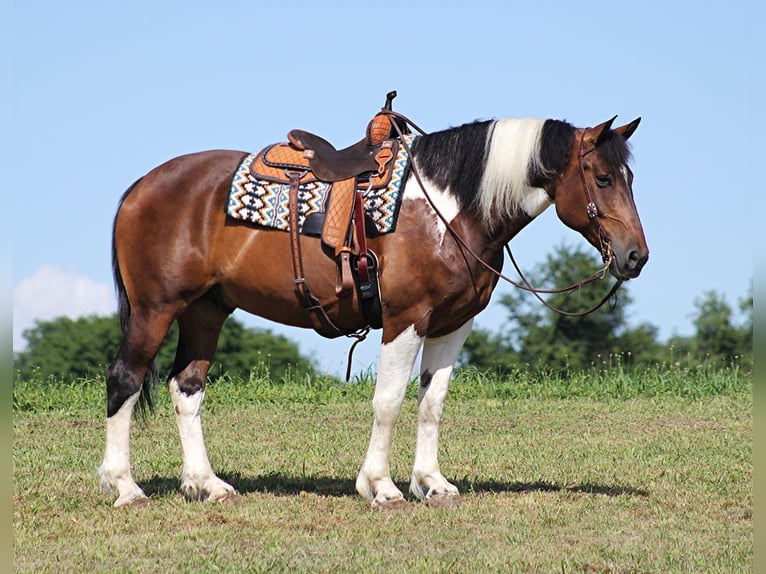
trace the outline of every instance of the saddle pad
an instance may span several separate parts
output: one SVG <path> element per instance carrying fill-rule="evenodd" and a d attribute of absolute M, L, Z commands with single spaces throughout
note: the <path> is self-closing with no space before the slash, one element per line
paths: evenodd
<path fill-rule="evenodd" d="M 288 201 L 289 197 L 289 184 L 274 182 L 256 178 L 251 171 L 251 166 L 259 153 L 252 153 L 245 157 L 233 176 L 229 194 L 226 212 L 232 218 L 275 229 L 289 231 Z M 366 211 L 368 218 L 375 226 L 375 230 L 368 229 L 367 234 L 372 236 L 393 232 L 396 226 L 404 184 L 409 173 L 409 157 L 404 145 L 400 145 L 393 168 L 391 180 L 385 188 L 367 190 L 363 187 Z M 300 184 L 298 196 L 298 224 L 300 232 L 307 217 L 316 213 L 323 215 L 332 184 L 320 181 L 311 181 Z M 404 136 L 409 146 L 414 139 L 414 135 L 409 134 Z"/>

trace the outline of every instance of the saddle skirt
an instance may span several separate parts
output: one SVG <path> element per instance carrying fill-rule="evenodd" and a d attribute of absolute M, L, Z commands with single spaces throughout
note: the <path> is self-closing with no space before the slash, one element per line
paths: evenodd
<path fill-rule="evenodd" d="M 290 230 L 288 205 L 290 185 L 290 175 L 300 175 L 298 194 L 298 232 L 309 235 L 319 235 L 325 217 L 332 188 L 336 183 L 322 181 L 315 176 L 304 153 L 287 143 L 276 143 L 245 157 L 233 175 L 226 211 L 228 216 L 257 225 L 286 231 Z M 367 222 L 373 225 L 367 227 L 367 236 L 374 236 L 395 231 L 404 185 L 409 174 L 410 159 L 404 145 L 394 140 L 393 152 L 395 156 L 383 173 L 375 173 L 360 188 L 364 193 L 364 203 Z M 406 141 L 410 146 L 415 136 L 406 134 Z"/>

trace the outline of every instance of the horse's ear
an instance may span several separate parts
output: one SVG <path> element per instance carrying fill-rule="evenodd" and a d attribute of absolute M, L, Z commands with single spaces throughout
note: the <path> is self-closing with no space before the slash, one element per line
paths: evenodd
<path fill-rule="evenodd" d="M 585 144 L 589 146 L 598 146 L 602 139 L 608 134 L 612 124 L 617 116 L 615 115 L 614 117 L 592 128 L 588 129 L 585 135 Z"/>
<path fill-rule="evenodd" d="M 622 135 L 626 141 L 633 133 L 634 133 L 638 126 L 642 118 L 638 117 L 630 123 L 620 127 L 614 128 L 614 131 Z"/>

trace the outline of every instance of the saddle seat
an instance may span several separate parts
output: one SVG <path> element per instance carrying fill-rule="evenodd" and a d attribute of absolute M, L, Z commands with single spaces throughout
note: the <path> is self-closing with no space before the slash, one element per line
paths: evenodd
<path fill-rule="evenodd" d="M 383 173 L 386 166 L 393 156 L 393 143 L 390 138 L 392 133 L 392 126 L 390 116 L 380 112 L 368 124 L 365 137 L 351 146 L 338 150 L 328 141 L 320 136 L 304 130 L 298 129 L 291 130 L 288 134 L 288 140 L 293 147 L 303 152 L 303 157 L 308 159 L 311 170 L 318 179 L 329 182 L 336 182 L 370 173 Z"/>

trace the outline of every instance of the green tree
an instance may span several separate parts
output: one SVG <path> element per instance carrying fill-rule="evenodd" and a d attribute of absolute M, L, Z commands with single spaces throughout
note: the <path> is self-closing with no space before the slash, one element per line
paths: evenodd
<path fill-rule="evenodd" d="M 630 346 L 640 344 L 641 354 L 636 353 L 636 360 L 643 359 L 657 332 L 650 326 L 644 325 L 632 330 L 627 325 L 626 310 L 633 301 L 623 285 L 614 301 L 587 315 L 575 318 L 562 315 L 544 306 L 531 295 L 520 292 L 504 296 L 500 301 L 508 310 L 511 317 L 511 340 L 516 342 L 523 362 L 556 370 L 580 369 L 601 361 L 607 361 L 612 354 L 635 352 Z M 560 245 L 547 257 L 545 262 L 530 274 L 530 281 L 538 288 L 559 289 L 576 283 L 580 280 L 593 274 L 602 266 L 595 256 L 579 247 Z M 597 281 L 571 292 L 545 296 L 551 305 L 569 311 L 581 311 L 595 306 L 602 298 L 608 288 L 605 282 Z"/>
<path fill-rule="evenodd" d="M 245 375 L 259 365 L 267 368 L 272 378 L 280 379 L 289 373 L 316 373 L 316 368 L 312 362 L 300 354 L 298 345 L 284 336 L 275 334 L 268 330 L 247 328 L 240 322 L 230 317 L 225 324 L 219 339 L 215 359 L 210 368 L 210 375 L 218 375 L 223 373 Z"/>
<path fill-rule="evenodd" d="M 99 317 L 93 316 L 74 319 L 62 317 L 47 321 L 37 321 L 35 326 L 22 332 L 28 348 L 14 357 L 14 368 L 17 377 L 26 380 L 47 380 L 52 377 L 59 380 L 71 380 L 100 377 L 114 358 L 120 345 L 121 335 L 117 316 Z M 221 334 L 215 360 L 211 366 L 210 375 L 215 376 L 225 373 L 242 375 L 257 367 L 266 367 L 276 380 L 288 373 L 315 373 L 315 365 L 300 354 L 297 344 L 284 337 L 265 330 L 248 329 L 231 316 L 226 322 Z M 157 364 L 163 376 L 168 374 L 173 364 L 178 336 L 177 324 L 173 324 L 157 356 Z"/>
<path fill-rule="evenodd" d="M 721 293 L 714 291 L 707 291 L 700 297 L 695 299 L 696 312 L 693 322 L 696 329 L 694 340 L 694 350 L 699 358 L 711 357 L 718 358 L 730 364 L 737 357 L 752 355 L 752 294 L 740 303 L 740 309 L 747 313 L 749 309 L 750 315 L 743 326 L 734 325 L 733 310 Z"/>
<path fill-rule="evenodd" d="M 633 328 L 624 328 L 618 336 L 613 349 L 613 353 L 621 357 L 628 366 L 647 366 L 658 362 L 664 347 L 659 341 L 657 327 L 648 323 L 643 323 Z"/>
<path fill-rule="evenodd" d="M 744 323 L 740 328 L 740 341 L 739 346 L 742 355 L 750 358 L 752 364 L 753 344 L 753 304 L 752 283 L 751 283 L 748 295 L 740 301 L 740 310 L 744 315 Z"/>
<path fill-rule="evenodd" d="M 520 359 L 518 354 L 512 347 L 508 338 L 484 329 L 474 328 L 464 344 L 456 364 L 456 368 L 474 367 L 483 371 L 488 370 L 493 370 L 499 373 L 503 373 L 520 364 Z"/>
<path fill-rule="evenodd" d="M 120 332 L 116 317 L 86 317 L 75 319 L 61 317 L 48 321 L 37 321 L 33 327 L 24 331 L 23 335 L 27 343 L 27 350 L 14 357 L 14 369 L 22 378 L 29 379 L 38 377 L 42 379 L 64 376 L 74 379 L 96 376 L 105 369 L 110 357 L 119 346 Z"/>

